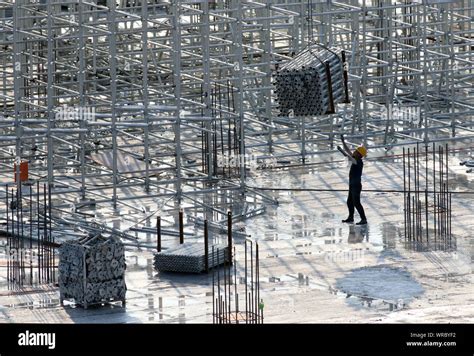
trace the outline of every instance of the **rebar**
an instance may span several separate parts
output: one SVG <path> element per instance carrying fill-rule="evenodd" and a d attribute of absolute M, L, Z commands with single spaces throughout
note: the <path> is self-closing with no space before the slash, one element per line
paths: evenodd
<path fill-rule="evenodd" d="M 403 150 L 403 172 L 404 212 L 404 228 L 406 240 L 424 244 L 429 246 L 431 238 L 434 238 L 434 248 L 452 247 L 451 214 L 452 214 L 451 195 L 449 188 L 449 148 L 447 144 L 443 147 L 442 145 L 435 146 L 434 142 L 430 153 L 427 144 L 423 153 L 418 144 L 411 149 Z M 430 169 L 429 155 L 433 161 L 432 169 Z M 424 172 L 424 177 L 420 174 Z M 424 162 L 424 170 L 422 165 Z"/>
<path fill-rule="evenodd" d="M 246 239 L 244 246 L 245 255 L 243 277 L 239 277 L 245 285 L 245 291 L 243 295 L 245 299 L 245 309 L 241 310 L 239 301 L 241 294 L 239 294 L 237 284 L 239 271 L 236 260 L 236 252 L 233 253 L 233 263 L 225 263 L 223 267 L 215 269 L 213 273 L 212 282 L 213 316 L 213 323 L 218 324 L 229 324 L 252 323 L 259 324 L 263 323 L 263 302 L 260 298 L 260 284 L 258 243 L 255 243 L 255 253 L 247 254 L 247 244 L 253 245 L 253 242 Z M 222 284 L 220 269 L 222 268 L 223 272 Z M 231 288 L 231 284 L 235 284 L 232 292 Z M 248 284 L 252 292 L 248 292 Z M 249 263 L 251 267 L 249 272 L 248 268 Z M 250 282 L 247 278 L 250 273 Z"/>
<path fill-rule="evenodd" d="M 39 180 L 36 185 L 36 194 L 33 193 L 34 184 L 21 184 L 19 190 L 9 189 L 9 185 L 5 185 L 5 201 L 7 245 L 7 280 L 9 287 L 18 288 L 26 284 L 30 285 L 56 282 L 56 267 L 55 250 L 57 246 L 52 229 L 52 202 L 47 200 L 46 196 L 51 196 L 50 189 L 44 184 L 43 189 L 43 194 L 40 194 Z M 28 189 L 30 194 L 23 196 L 22 189 Z M 35 209 L 33 209 L 34 203 L 33 196 L 36 195 Z M 37 259 L 33 260 L 36 253 Z"/>

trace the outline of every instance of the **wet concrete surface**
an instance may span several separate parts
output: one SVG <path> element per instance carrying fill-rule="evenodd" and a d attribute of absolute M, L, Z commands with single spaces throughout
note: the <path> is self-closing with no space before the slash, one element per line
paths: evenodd
<path fill-rule="evenodd" d="M 346 192 L 265 191 L 280 203 L 267 205 L 265 213 L 240 224 L 243 234 L 259 243 L 261 296 L 265 303 L 265 322 L 301 323 L 314 322 L 331 323 L 354 322 L 451 322 L 474 322 L 474 296 L 472 266 L 474 259 L 474 246 L 472 236 L 474 229 L 474 195 L 453 195 L 453 238 L 449 241 L 434 241 L 414 243 L 405 240 L 403 228 L 403 195 L 398 193 L 362 192 L 362 200 L 369 222 L 366 227 L 340 223 L 347 215 Z M 40 286 L 26 293 L 7 290 L 4 267 L 1 272 L 0 287 L 0 322 L 125 323 L 212 323 L 212 274 L 188 275 L 156 272 L 152 267 L 153 250 L 128 246 L 127 251 L 127 302 L 125 308 L 119 303 L 85 310 L 66 302 L 64 307 L 59 304 L 59 291 L 53 286 Z M 343 162 L 317 167 L 309 167 L 258 173 L 248 178 L 250 186 L 295 188 L 346 189 L 348 165 Z M 364 168 L 364 189 L 401 189 L 403 184 L 401 162 L 368 161 Z M 455 166 L 453 177 L 457 190 L 474 191 L 474 184 L 471 176 Z M 110 220 L 110 211 L 100 211 L 108 224 L 118 227 L 136 224 L 137 220 L 133 215 L 123 214 L 123 219 Z M 243 237 L 235 237 L 238 275 L 243 275 Z M 142 243 L 155 244 L 156 235 L 136 233 Z M 169 247 L 177 243 L 177 237 L 165 236 L 163 244 Z M 174 218 L 169 218 L 170 225 L 175 223 Z"/>

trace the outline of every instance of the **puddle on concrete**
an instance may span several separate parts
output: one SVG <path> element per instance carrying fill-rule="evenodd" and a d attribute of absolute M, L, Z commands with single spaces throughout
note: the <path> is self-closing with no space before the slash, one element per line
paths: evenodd
<path fill-rule="evenodd" d="M 378 266 L 360 268 L 353 270 L 345 276 L 337 280 L 335 284 L 335 289 L 340 292 L 345 293 L 348 297 L 353 296 L 360 299 L 366 299 L 372 303 L 375 300 L 379 300 L 389 305 L 403 305 L 408 304 L 411 300 L 424 294 L 424 288 L 413 278 L 409 272 L 404 269 L 380 265 Z"/>

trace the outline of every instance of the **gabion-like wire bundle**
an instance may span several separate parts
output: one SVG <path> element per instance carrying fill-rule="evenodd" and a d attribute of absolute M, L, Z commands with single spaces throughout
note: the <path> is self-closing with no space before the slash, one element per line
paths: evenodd
<path fill-rule="evenodd" d="M 59 284 L 61 300 L 70 298 L 74 298 L 75 302 L 84 306 L 110 301 L 119 300 L 124 301 L 127 288 L 125 283 L 124 276 L 126 267 L 125 260 L 125 252 L 123 244 L 118 238 L 111 237 L 107 238 L 98 235 L 79 240 L 69 241 L 62 244 L 59 250 Z"/>

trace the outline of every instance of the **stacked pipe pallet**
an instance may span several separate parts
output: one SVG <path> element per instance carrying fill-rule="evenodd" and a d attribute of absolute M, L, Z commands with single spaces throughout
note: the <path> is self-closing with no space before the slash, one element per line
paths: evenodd
<path fill-rule="evenodd" d="M 90 236 L 81 239 L 70 241 L 63 243 L 59 249 L 59 283 L 61 304 L 66 299 L 73 298 L 76 304 L 82 305 L 85 308 L 91 305 L 114 301 L 121 301 L 125 303 L 126 286 L 124 276 L 126 267 L 125 260 L 125 252 L 123 244 L 118 238 L 114 237 L 105 238 L 100 235 Z"/>
<path fill-rule="evenodd" d="M 193 273 L 200 273 L 206 270 L 205 256 L 206 257 L 204 244 L 200 243 L 187 243 L 155 254 L 154 263 L 155 269 L 159 271 Z M 212 268 L 224 263 L 224 258 L 226 263 L 228 260 L 228 246 L 221 244 L 219 244 L 209 248 L 208 268 Z"/>
<path fill-rule="evenodd" d="M 275 91 L 279 105 L 280 112 L 280 116 L 288 116 L 291 109 L 295 116 L 311 116 L 329 114 L 334 112 L 336 103 L 348 102 L 347 83 L 344 73 L 343 52 L 339 49 L 334 48 L 328 49 L 314 43 L 296 55 L 293 59 L 281 66 L 274 76 Z"/>

